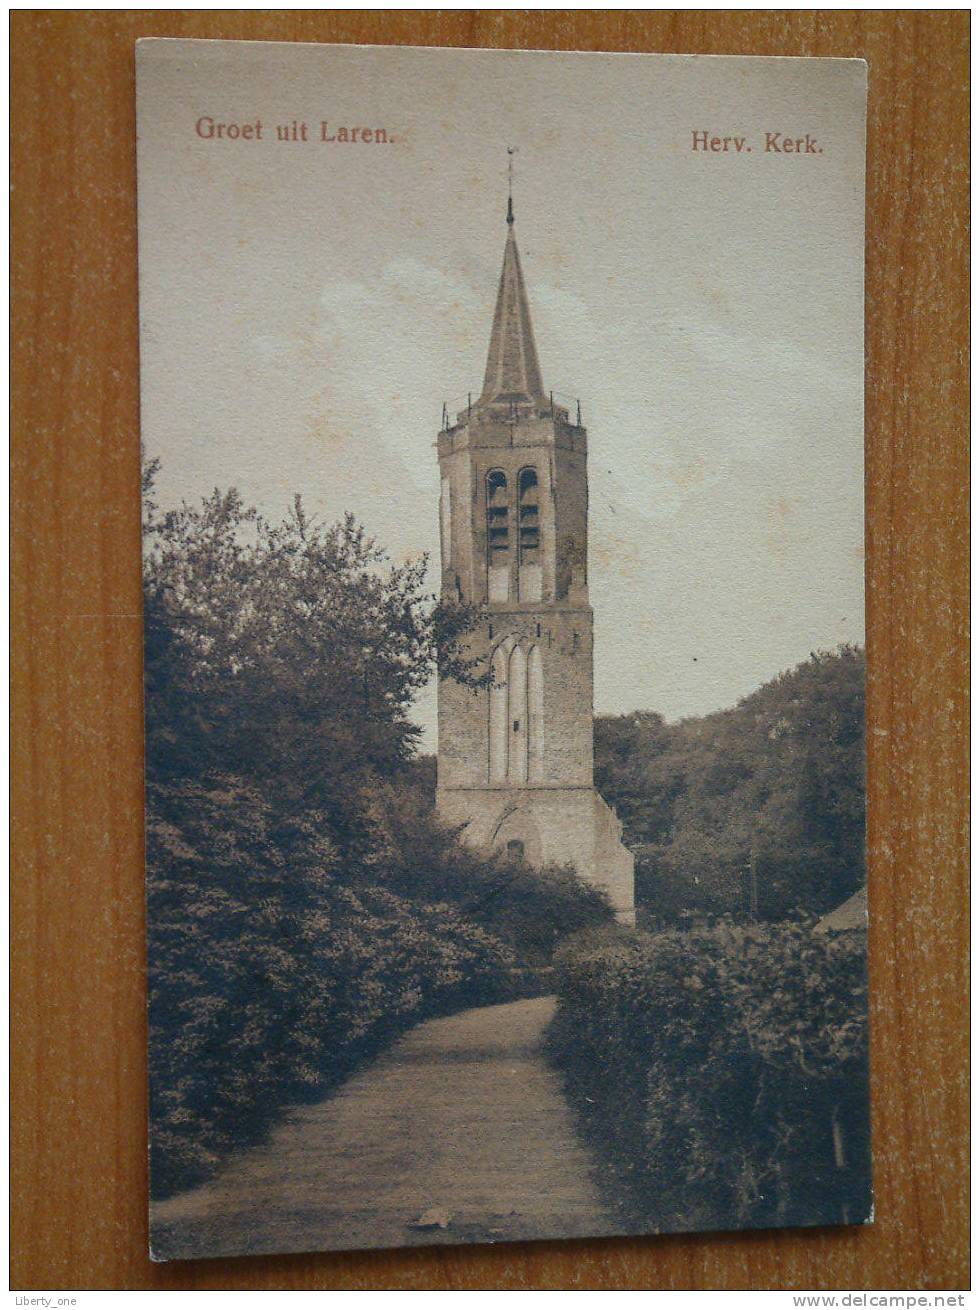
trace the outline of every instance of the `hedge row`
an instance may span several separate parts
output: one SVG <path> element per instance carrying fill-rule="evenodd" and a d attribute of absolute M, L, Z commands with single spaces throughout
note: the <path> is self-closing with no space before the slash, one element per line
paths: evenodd
<path fill-rule="evenodd" d="M 268 805 L 239 779 L 210 777 L 199 784 L 149 788 L 147 863 L 150 983 L 151 1188 L 158 1199 L 203 1180 L 231 1150 L 257 1140 L 284 1104 L 322 1095 L 358 1063 L 412 1023 L 459 1008 L 505 999 L 524 983 L 510 949 L 449 905 L 414 903 L 384 887 L 350 884 L 350 871 L 331 863 L 330 851 L 305 866 L 283 856 L 283 834 L 270 832 Z"/>
<path fill-rule="evenodd" d="M 870 1165 L 867 1099 L 867 999 L 864 933 L 815 935 L 809 923 L 743 925 L 724 920 L 711 928 L 645 933 L 594 934 L 564 947 L 557 956 L 558 1007 L 550 1043 L 587 1135 L 625 1188 L 638 1227 L 664 1231 L 690 1228 L 862 1222 L 870 1212 Z"/>

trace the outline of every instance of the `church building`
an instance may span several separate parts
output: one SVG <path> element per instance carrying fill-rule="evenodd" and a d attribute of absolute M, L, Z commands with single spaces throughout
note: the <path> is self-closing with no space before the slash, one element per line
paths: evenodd
<path fill-rule="evenodd" d="M 583 879 L 607 892 L 621 922 L 634 921 L 633 857 L 621 841 L 622 825 L 593 786 L 593 614 L 589 601 L 587 566 L 588 502 L 586 429 L 543 389 L 510 201 L 505 248 L 482 394 L 452 420 L 447 413 L 436 443 L 441 474 L 440 523 L 443 596 L 486 607 L 483 622 L 469 637 L 469 653 L 487 661 L 494 677 L 490 688 L 477 693 L 450 678 L 439 679 L 437 810 L 448 823 L 463 826 L 463 840 L 483 850 L 504 852 L 533 865 L 572 865 Z"/>

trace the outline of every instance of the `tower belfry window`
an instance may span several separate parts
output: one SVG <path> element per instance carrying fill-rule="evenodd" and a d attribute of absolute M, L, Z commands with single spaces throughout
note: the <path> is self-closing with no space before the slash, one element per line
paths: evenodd
<path fill-rule="evenodd" d="M 492 564 L 497 556 L 505 556 L 509 548 L 509 510 L 506 475 L 501 470 L 492 470 L 487 477 L 487 503 L 488 543 Z"/>
<path fill-rule="evenodd" d="M 540 602 L 542 595 L 540 490 L 537 472 L 534 468 L 526 467 L 518 474 L 518 538 L 519 592 L 521 601 Z"/>
<path fill-rule="evenodd" d="M 526 468 L 519 473 L 519 500 L 520 564 L 525 565 L 539 563 L 540 533 L 538 477 L 534 469 Z"/>
<path fill-rule="evenodd" d="M 510 509 L 507 478 L 503 470 L 491 470 L 486 476 L 488 597 L 491 602 L 507 601 L 509 592 L 510 542 Z"/>

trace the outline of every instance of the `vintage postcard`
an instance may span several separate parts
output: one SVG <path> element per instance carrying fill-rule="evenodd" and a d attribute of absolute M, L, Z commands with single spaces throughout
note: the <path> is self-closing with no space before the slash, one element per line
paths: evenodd
<path fill-rule="evenodd" d="M 144 539 L 151 1244 L 154 1259 L 871 1221 L 867 1049 L 863 569 L 863 276 L 866 65 L 854 60 L 450 50 L 152 39 L 137 44 Z"/>

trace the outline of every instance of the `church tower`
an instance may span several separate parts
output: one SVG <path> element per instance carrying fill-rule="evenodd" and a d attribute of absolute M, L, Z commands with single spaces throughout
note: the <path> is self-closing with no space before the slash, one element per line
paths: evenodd
<path fill-rule="evenodd" d="M 482 393 L 452 420 L 447 412 L 437 443 L 441 476 L 440 523 L 443 596 L 485 606 L 485 619 L 469 639 L 469 653 L 487 661 L 494 675 L 491 688 L 477 693 L 450 678 L 439 679 L 437 810 L 452 825 L 465 825 L 462 839 L 483 850 L 502 850 L 533 865 L 572 865 L 583 879 L 606 890 L 620 920 L 633 922 L 633 857 L 621 842 L 622 826 L 593 786 L 593 619 L 587 579 L 588 490 L 586 429 L 544 391 L 515 233 L 512 202 L 508 202 L 506 241 Z"/>

